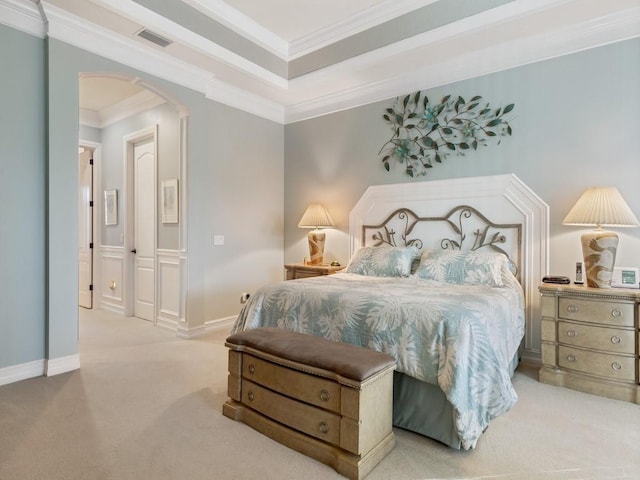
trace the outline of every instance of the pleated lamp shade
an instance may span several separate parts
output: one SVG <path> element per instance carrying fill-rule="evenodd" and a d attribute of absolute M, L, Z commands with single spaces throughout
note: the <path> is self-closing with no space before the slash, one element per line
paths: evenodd
<path fill-rule="evenodd" d="M 314 265 L 321 265 L 323 261 L 325 238 L 325 233 L 319 230 L 320 227 L 333 227 L 334 223 L 324 205 L 316 203 L 308 206 L 301 219 L 298 225 L 299 228 L 309 228 L 314 229 L 308 233 L 308 238 L 310 257 L 309 264 Z"/>
<path fill-rule="evenodd" d="M 586 190 L 566 216 L 562 223 L 566 225 L 587 226 L 596 226 L 595 230 L 583 233 L 581 239 L 587 286 L 598 288 L 610 288 L 619 239 L 617 233 L 603 230 L 602 226 L 613 227 L 634 227 L 639 225 L 639 221 L 629 207 L 619 192 L 616 187 L 592 187 Z"/>
<path fill-rule="evenodd" d="M 592 187 L 586 190 L 574 206 L 569 212 L 563 221 L 563 225 L 592 226 L 625 227 L 633 227 L 639 225 L 639 221 L 629 207 L 619 192 L 616 187 Z"/>

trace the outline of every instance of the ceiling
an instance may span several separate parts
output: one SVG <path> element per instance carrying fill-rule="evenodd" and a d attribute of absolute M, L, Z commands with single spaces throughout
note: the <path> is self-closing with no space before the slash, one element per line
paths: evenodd
<path fill-rule="evenodd" d="M 158 77 L 203 93 L 205 97 L 281 123 L 293 122 L 437 86 L 640 36 L 640 0 L 437 0 L 39 0 L 0 0 L 0 22 L 41 36 L 54 38 Z M 98 111 L 139 93 L 138 79 L 106 84 L 92 77 L 84 87 L 83 106 Z M 145 29 L 170 42 L 164 48 L 137 35 Z"/>

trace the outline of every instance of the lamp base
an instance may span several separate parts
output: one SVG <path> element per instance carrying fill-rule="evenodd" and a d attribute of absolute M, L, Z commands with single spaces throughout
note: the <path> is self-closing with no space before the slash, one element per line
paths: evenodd
<path fill-rule="evenodd" d="M 308 233 L 308 238 L 310 257 L 308 264 L 313 265 L 320 265 L 323 263 L 323 259 L 325 239 L 325 233 L 319 230 L 313 230 Z"/>
<path fill-rule="evenodd" d="M 581 237 L 582 246 L 585 269 L 586 283 L 588 287 L 601 288 L 611 288 L 611 283 L 619 239 L 616 233 L 599 229 L 584 233 Z"/>

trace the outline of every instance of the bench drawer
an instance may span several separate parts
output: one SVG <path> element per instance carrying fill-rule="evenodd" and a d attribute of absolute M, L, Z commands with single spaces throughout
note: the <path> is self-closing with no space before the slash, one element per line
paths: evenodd
<path fill-rule="evenodd" d="M 272 363 L 246 353 L 243 358 L 242 373 L 243 377 L 270 389 L 301 401 L 338 413 L 340 412 L 341 401 L 340 399 L 341 389 L 339 384 L 331 380 L 318 377 Z"/>
<path fill-rule="evenodd" d="M 301 403 L 272 391 L 245 379 L 243 383 L 242 403 L 256 410 L 272 419 L 312 436 L 336 445 L 340 444 L 340 416 L 319 408 Z"/>

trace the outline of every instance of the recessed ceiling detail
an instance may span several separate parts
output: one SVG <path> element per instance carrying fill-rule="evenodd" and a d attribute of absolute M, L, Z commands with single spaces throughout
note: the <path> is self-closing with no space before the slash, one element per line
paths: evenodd
<path fill-rule="evenodd" d="M 640 5 L 637 0 L 485 0 L 361 0 L 353 2 L 333 0 L 261 0 L 257 6 L 247 0 L 166 0 L 39 0 L 37 4 L 29 0 L 0 0 L 0 22 L 35 35 L 48 36 L 171 82 L 201 92 L 208 98 L 281 123 L 289 123 L 395 97 L 410 91 L 423 90 L 640 36 Z M 269 17 L 282 14 L 282 8 L 295 2 L 295 11 L 285 12 L 292 18 L 304 19 L 306 33 L 296 32 L 294 41 Z M 317 15 L 317 23 L 313 23 L 314 9 L 325 5 L 338 9 L 332 15 L 343 13 L 342 20 L 327 28 L 325 15 Z M 173 42 L 161 49 L 142 40 L 136 34 L 144 29 Z M 375 44 L 367 38 L 373 31 L 389 40 Z M 311 39 L 321 31 L 322 40 L 301 44 L 301 39 Z M 226 40 L 218 42 L 212 32 L 214 26 Z M 428 23 L 422 16 L 425 11 L 433 14 Z M 313 55 L 317 56 L 311 65 L 305 63 Z M 360 9 L 349 11 L 356 3 Z"/>

